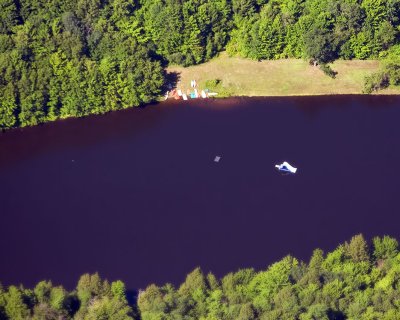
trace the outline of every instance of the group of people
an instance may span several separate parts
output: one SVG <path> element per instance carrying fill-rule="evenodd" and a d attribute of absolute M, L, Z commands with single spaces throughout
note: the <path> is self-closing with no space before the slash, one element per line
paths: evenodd
<path fill-rule="evenodd" d="M 208 91 L 208 89 L 202 90 L 201 91 L 197 89 L 197 84 L 196 80 L 191 80 L 190 85 L 193 90 L 187 89 L 187 93 L 186 93 L 181 89 L 172 89 L 171 91 L 167 91 L 165 95 L 165 100 L 166 100 L 170 97 L 175 99 L 178 100 L 182 99 L 184 100 L 188 100 L 188 98 L 194 99 L 197 98 L 206 98 L 217 95 L 217 93 L 211 92 Z M 180 81 L 178 82 L 178 86 L 179 88 Z"/>

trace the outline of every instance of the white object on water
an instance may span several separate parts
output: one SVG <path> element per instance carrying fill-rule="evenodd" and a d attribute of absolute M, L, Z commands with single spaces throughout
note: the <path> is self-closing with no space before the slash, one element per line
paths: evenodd
<path fill-rule="evenodd" d="M 221 157 L 222 156 L 216 156 L 214 160 L 214 162 L 218 162 L 217 163 L 220 161 Z"/>
<path fill-rule="evenodd" d="M 207 96 L 204 90 L 202 90 L 201 93 L 201 97 L 203 98 L 207 98 Z"/>
<path fill-rule="evenodd" d="M 207 96 L 214 96 L 218 95 L 218 93 L 212 92 L 211 92 L 207 94 L 209 95 Z"/>
<path fill-rule="evenodd" d="M 289 164 L 289 163 L 285 161 L 281 164 L 275 165 L 275 166 L 278 170 L 282 172 L 293 173 L 293 174 L 296 173 L 297 169 Z"/>
<path fill-rule="evenodd" d="M 177 90 L 178 96 L 182 96 L 182 91 L 183 90 L 179 89 Z"/>
<path fill-rule="evenodd" d="M 188 98 L 186 94 L 184 92 L 182 95 L 183 100 L 188 100 Z"/>

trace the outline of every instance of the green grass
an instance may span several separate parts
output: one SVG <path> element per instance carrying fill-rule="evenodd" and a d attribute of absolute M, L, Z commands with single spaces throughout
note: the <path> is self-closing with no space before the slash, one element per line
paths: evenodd
<path fill-rule="evenodd" d="M 312 95 L 345 94 L 362 94 L 364 78 L 379 69 L 379 62 L 374 60 L 362 61 L 358 60 L 346 61 L 337 61 L 331 65 L 332 69 L 337 72 L 337 77 L 333 79 L 324 74 L 318 67 L 310 66 L 306 61 L 298 59 L 286 59 L 260 62 L 236 57 L 230 57 L 225 53 L 221 53 L 219 57 L 203 64 L 186 68 L 175 66 L 169 67 L 167 71 L 179 73 L 180 79 L 177 87 L 185 90 L 190 89 L 190 79 L 196 79 L 200 89 L 206 88 L 205 84 L 206 80 L 221 79 L 221 85 L 214 90 L 220 90 L 223 96 L 269 96 Z M 400 94 L 400 88 L 391 88 L 379 92 L 385 94 Z"/>

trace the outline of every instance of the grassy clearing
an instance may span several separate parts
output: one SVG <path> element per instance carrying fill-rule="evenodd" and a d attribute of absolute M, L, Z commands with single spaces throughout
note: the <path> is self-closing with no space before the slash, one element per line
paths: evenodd
<path fill-rule="evenodd" d="M 263 61 L 259 62 L 236 57 L 228 57 L 226 53 L 222 53 L 219 57 L 200 65 L 186 68 L 174 66 L 169 67 L 167 71 L 179 73 L 180 79 L 178 87 L 185 90 L 190 89 L 190 80 L 195 79 L 201 88 L 205 88 L 206 80 L 220 79 L 222 86 L 221 91 L 225 91 L 227 95 L 242 96 L 275 96 L 308 95 L 349 94 L 361 94 L 365 77 L 378 70 L 380 62 L 371 60 L 365 61 L 356 60 L 348 61 L 337 61 L 332 65 L 332 69 L 338 72 L 335 79 L 329 78 L 319 68 L 311 66 L 304 60 L 294 59 L 288 59 L 272 61 Z M 385 94 L 400 94 L 400 89 L 390 88 L 379 92 Z"/>

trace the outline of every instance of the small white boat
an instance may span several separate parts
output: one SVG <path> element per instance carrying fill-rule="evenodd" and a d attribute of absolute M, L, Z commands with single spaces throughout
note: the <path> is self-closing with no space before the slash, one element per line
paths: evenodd
<path fill-rule="evenodd" d="M 289 173 L 295 174 L 297 170 L 298 169 L 294 167 L 287 162 L 286 161 L 281 164 L 275 165 L 275 166 L 279 171 Z"/>
<path fill-rule="evenodd" d="M 203 98 L 207 98 L 207 96 L 204 90 L 202 90 L 201 93 L 201 97 Z"/>
<path fill-rule="evenodd" d="M 184 92 L 182 95 L 183 100 L 188 100 L 188 98 L 186 94 Z"/>
<path fill-rule="evenodd" d="M 214 96 L 218 95 L 218 93 L 212 92 L 211 92 L 207 94 L 209 95 L 207 96 Z"/>

